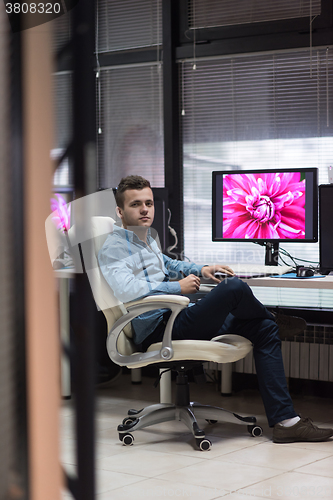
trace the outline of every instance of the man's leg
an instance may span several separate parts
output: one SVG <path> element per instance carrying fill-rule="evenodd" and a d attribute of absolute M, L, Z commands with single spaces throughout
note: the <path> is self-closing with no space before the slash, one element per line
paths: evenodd
<path fill-rule="evenodd" d="M 226 320 L 219 333 L 234 333 L 242 336 L 250 340 L 253 344 L 253 351 L 259 387 L 266 413 L 269 425 L 271 427 L 284 420 L 297 416 L 287 386 L 282 357 L 281 348 L 281 342 L 277 324 L 271 319 L 265 319 L 241 320 L 230 314 Z"/>
<path fill-rule="evenodd" d="M 254 296 L 252 291 L 248 285 L 244 282 L 235 277 L 225 279 L 203 298 L 195 304 L 182 310 L 175 320 L 173 332 L 175 338 L 186 338 L 208 340 L 215 337 L 230 313 L 240 319 L 253 319 L 260 318 L 273 319 L 272 315 L 258 299 Z"/>
<path fill-rule="evenodd" d="M 252 341 L 254 345 L 254 354 L 259 385 L 264 404 L 269 425 L 274 426 L 273 433 L 273 442 L 286 443 L 301 441 L 324 441 L 333 436 L 333 429 L 325 429 L 319 428 L 312 423 L 311 419 L 298 417 L 293 408 L 292 402 L 287 388 L 277 327 L 270 312 L 255 298 L 251 290 L 247 285 L 236 278 L 228 278 L 195 305 L 182 310 L 176 319 L 173 331 L 173 339 L 198 339 L 207 340 L 221 333 L 231 332 L 240 334 Z"/>
<path fill-rule="evenodd" d="M 233 333 L 241 335 L 250 340 L 254 346 L 254 354 L 259 385 L 267 416 L 269 425 L 273 426 L 280 421 L 296 416 L 287 387 L 282 358 L 281 343 L 278 333 L 278 328 L 271 314 L 254 296 L 247 284 L 236 278 L 229 278 L 220 284 L 195 305 L 183 310 L 176 319 L 173 332 L 173 338 L 196 339 L 207 340 L 224 333 Z"/>

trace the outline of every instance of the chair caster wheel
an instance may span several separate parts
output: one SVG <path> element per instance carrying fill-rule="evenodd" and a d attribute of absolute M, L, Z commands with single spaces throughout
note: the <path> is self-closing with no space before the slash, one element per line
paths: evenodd
<path fill-rule="evenodd" d="M 201 439 L 196 439 L 196 443 L 197 445 L 201 451 L 208 451 L 211 449 L 212 445 L 211 441 L 205 438 Z"/>
<path fill-rule="evenodd" d="M 216 420 L 206 419 L 207 423 L 210 424 L 215 424 L 219 421 Z"/>
<path fill-rule="evenodd" d="M 132 434 L 128 433 L 120 435 L 119 434 L 119 438 L 122 443 L 126 446 L 130 446 L 133 445 L 134 440 L 134 436 Z"/>
<path fill-rule="evenodd" d="M 247 427 L 248 431 L 253 437 L 257 437 L 262 435 L 263 434 L 263 430 L 260 426 L 256 425 L 248 425 Z"/>
<path fill-rule="evenodd" d="M 127 417 L 123 419 L 122 424 L 125 425 L 130 425 L 133 421 L 137 420 L 135 418 L 131 417 Z"/>

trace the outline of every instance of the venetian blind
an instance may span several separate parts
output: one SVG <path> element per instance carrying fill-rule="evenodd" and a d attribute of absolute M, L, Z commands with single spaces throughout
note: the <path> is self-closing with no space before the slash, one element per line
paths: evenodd
<path fill-rule="evenodd" d="M 333 161 L 333 58 L 332 49 L 324 48 L 289 51 L 203 60 L 196 60 L 195 70 L 192 61 L 181 62 L 182 88 L 182 125 L 183 133 L 185 254 L 192 260 L 199 263 L 216 262 L 251 262 L 264 263 L 264 249 L 252 243 L 213 243 L 211 223 L 212 170 L 315 167 L 319 170 L 319 183 L 328 183 L 328 167 Z M 256 288 L 256 292 L 265 303 L 300 306 L 333 307 L 333 294 L 326 291 L 316 292 L 281 289 L 261 290 Z M 314 262 L 319 260 L 318 244 L 308 243 L 288 243 L 280 245 L 294 256 Z"/>
<path fill-rule="evenodd" d="M 100 89 L 98 95 L 98 156 L 99 186 L 104 188 L 116 186 L 122 177 L 133 174 L 141 175 L 149 179 L 153 187 L 164 187 L 164 152 L 163 129 L 162 65 L 160 63 L 103 68 L 100 72 Z"/>
<path fill-rule="evenodd" d="M 99 0 L 97 4 L 97 28 L 98 52 L 114 51 L 119 50 L 143 47 L 155 46 L 162 43 L 162 17 L 161 0 Z"/>
<path fill-rule="evenodd" d="M 222 26 L 252 23 L 315 16 L 321 14 L 321 0 L 281 0 L 273 2 L 267 2 L 267 0 L 211 0 L 208 2 L 205 0 L 191 0 L 189 10 L 189 27 L 193 29 Z"/>
<path fill-rule="evenodd" d="M 54 158 L 59 158 L 67 148 L 71 140 L 72 136 L 72 76 L 71 72 L 62 72 L 54 75 L 53 80 L 54 109 L 55 119 L 55 146 L 52 153 Z M 73 178 L 72 180 L 73 173 L 69 166 L 69 161 L 67 157 L 57 169 L 54 176 L 53 183 L 57 186 L 67 186 L 72 184 Z"/>
<path fill-rule="evenodd" d="M 63 152 L 67 149 L 72 137 L 72 85 L 71 81 L 72 77 L 70 71 L 55 73 L 53 77 L 53 98 L 55 122 L 55 139 L 54 148 L 52 151 L 52 157 L 56 159 L 62 156 Z M 52 47 L 54 55 L 62 49 L 71 40 L 71 16 L 70 12 L 51 21 L 52 37 Z M 73 181 L 73 173 L 70 167 L 68 158 L 67 158 L 57 167 L 53 180 L 53 184 L 58 187 L 62 187 L 71 185 Z"/>
<path fill-rule="evenodd" d="M 71 37 L 71 16 L 70 12 L 69 12 L 51 21 L 52 31 L 52 48 L 54 53 L 56 53 L 66 45 L 70 41 Z"/>

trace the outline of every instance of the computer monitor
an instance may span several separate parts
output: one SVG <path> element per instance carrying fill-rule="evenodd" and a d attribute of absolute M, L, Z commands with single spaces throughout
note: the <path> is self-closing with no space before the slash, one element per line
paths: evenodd
<path fill-rule="evenodd" d="M 278 243 L 283 242 L 318 242 L 318 205 L 317 168 L 301 168 L 296 169 L 235 170 L 213 172 L 213 186 L 212 239 L 217 242 L 228 241 L 242 241 L 259 243 L 266 246 L 266 264 L 277 264 Z M 275 258 L 270 259 L 272 252 Z"/>

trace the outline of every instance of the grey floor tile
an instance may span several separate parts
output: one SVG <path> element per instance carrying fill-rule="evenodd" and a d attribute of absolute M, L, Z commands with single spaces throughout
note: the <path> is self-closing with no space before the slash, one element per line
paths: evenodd
<path fill-rule="evenodd" d="M 250 497 L 256 500 L 269 497 L 274 499 L 295 498 L 294 493 L 299 493 L 298 498 L 317 498 L 333 498 L 333 440 L 322 443 L 294 443 L 286 445 L 277 445 L 271 442 L 272 431 L 268 426 L 260 394 L 254 390 L 245 390 L 228 397 L 222 397 L 214 384 L 199 385 L 191 384 L 191 400 L 214 405 L 240 414 L 256 416 L 264 431 L 264 435 L 257 438 L 251 437 L 245 426 L 230 423 L 209 425 L 205 420 L 199 422 L 213 445 L 210 451 L 202 452 L 197 449 L 194 438 L 183 423 L 176 421 L 162 423 L 136 432 L 134 445 L 130 447 L 123 446 L 118 437 L 117 428 L 131 407 L 138 409 L 159 401 L 159 390 L 154 388 L 152 378 L 144 377 L 142 385 L 132 385 L 129 374 L 120 377 L 108 387 L 98 388 L 96 400 L 96 460 L 97 500 L 114 500 L 130 498 L 155 498 L 162 495 L 208 500 L 227 498 L 238 500 Z M 73 400 L 63 402 L 60 414 L 61 438 L 61 460 L 68 473 L 75 473 L 75 446 Z M 294 400 L 296 410 L 303 415 L 312 417 L 316 423 L 333 426 L 333 408 L 332 399 L 296 396 Z M 63 500 L 72 500 L 71 494 L 65 490 L 62 495 Z"/>

